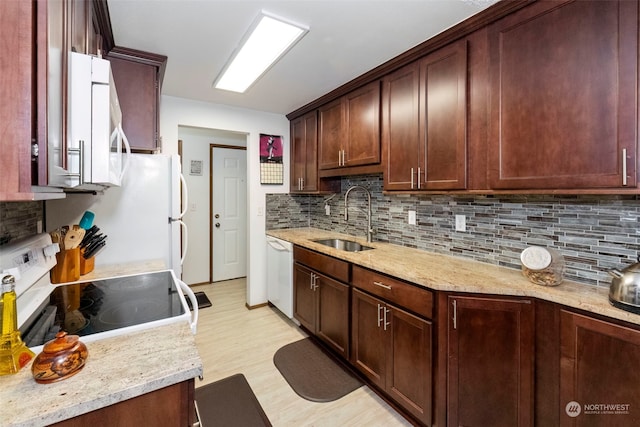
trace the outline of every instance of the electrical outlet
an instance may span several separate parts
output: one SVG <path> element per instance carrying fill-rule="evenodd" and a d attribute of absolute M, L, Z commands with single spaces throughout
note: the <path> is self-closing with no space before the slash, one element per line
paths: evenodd
<path fill-rule="evenodd" d="M 455 230 L 458 231 L 466 231 L 466 219 L 465 215 L 455 215 Z"/>
<path fill-rule="evenodd" d="M 416 225 L 416 211 L 412 210 L 409 210 L 408 213 L 408 224 L 411 225 Z"/>
<path fill-rule="evenodd" d="M 328 216 L 330 216 L 331 212 L 331 208 L 329 204 L 325 204 L 325 214 Z"/>

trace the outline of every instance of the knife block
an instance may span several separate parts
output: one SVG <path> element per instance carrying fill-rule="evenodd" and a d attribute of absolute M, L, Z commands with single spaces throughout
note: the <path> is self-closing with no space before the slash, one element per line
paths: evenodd
<path fill-rule="evenodd" d="M 80 277 L 81 265 L 80 247 L 72 249 L 63 250 L 56 254 L 57 264 L 51 269 L 51 283 L 54 284 L 78 281 Z"/>
<path fill-rule="evenodd" d="M 92 258 L 86 259 L 84 257 L 84 247 L 81 251 L 80 258 L 80 275 L 84 275 L 89 273 L 93 271 L 95 266 L 95 256 L 91 257 Z"/>

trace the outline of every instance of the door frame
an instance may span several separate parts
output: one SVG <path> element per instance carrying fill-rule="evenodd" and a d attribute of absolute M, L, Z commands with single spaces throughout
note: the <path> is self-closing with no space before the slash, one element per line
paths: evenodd
<path fill-rule="evenodd" d="M 219 148 L 241 150 L 245 151 L 246 156 L 247 147 L 212 143 L 214 144 L 209 144 L 209 162 L 210 166 L 209 171 L 209 283 L 213 283 L 213 230 L 214 226 L 213 207 L 213 179 L 214 175 L 213 160 L 213 148 Z M 248 224 L 245 222 L 245 228 L 248 228 Z M 244 243 L 248 245 L 248 241 Z M 247 237 L 250 235 L 247 232 Z"/>

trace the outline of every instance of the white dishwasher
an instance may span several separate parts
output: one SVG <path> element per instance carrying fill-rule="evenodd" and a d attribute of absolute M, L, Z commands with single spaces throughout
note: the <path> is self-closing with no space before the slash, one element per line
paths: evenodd
<path fill-rule="evenodd" d="M 266 268 L 267 272 L 267 297 L 270 302 L 289 318 L 293 318 L 293 283 L 292 279 L 293 271 L 293 245 L 289 242 L 269 236 L 267 236 L 267 264 Z"/>

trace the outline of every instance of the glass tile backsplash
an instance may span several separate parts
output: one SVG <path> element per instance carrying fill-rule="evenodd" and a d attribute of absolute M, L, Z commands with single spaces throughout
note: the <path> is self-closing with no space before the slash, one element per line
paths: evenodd
<path fill-rule="evenodd" d="M 531 245 L 556 248 L 564 255 L 566 263 L 565 278 L 592 285 L 608 287 L 611 282 L 606 270 L 635 262 L 640 248 L 640 236 L 637 225 L 640 214 L 640 202 L 636 196 L 553 196 L 531 195 L 506 196 L 446 195 L 395 195 L 382 193 L 382 177 L 377 175 L 342 178 L 341 193 L 326 202 L 330 207 L 330 215 L 326 215 L 325 202 L 330 196 L 282 194 L 268 194 L 266 200 L 266 229 L 272 229 L 309 226 L 364 237 L 366 226 L 366 195 L 362 192 L 353 192 L 349 198 L 349 223 L 344 222 L 344 194 L 351 185 L 363 185 L 372 192 L 372 224 L 375 231 L 374 240 L 445 254 L 464 257 L 492 264 L 520 269 L 519 257 L 522 250 Z M 465 215 L 467 231 L 455 231 L 455 215 Z M 411 209 L 416 211 L 417 225 L 408 225 L 408 213 Z"/>

